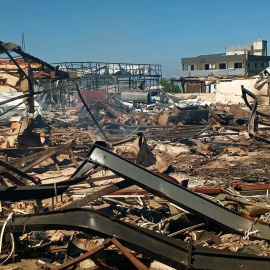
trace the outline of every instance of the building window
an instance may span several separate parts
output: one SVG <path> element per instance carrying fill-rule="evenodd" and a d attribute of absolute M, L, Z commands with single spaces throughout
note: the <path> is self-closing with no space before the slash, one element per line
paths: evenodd
<path fill-rule="evenodd" d="M 194 65 L 191 65 L 191 71 L 195 70 L 194 69 Z"/>
<path fill-rule="evenodd" d="M 255 64 L 255 68 L 258 68 L 258 64 L 256 62 Z"/>
<path fill-rule="evenodd" d="M 209 70 L 209 64 L 205 64 L 205 70 Z"/>
<path fill-rule="evenodd" d="M 242 68 L 242 62 L 236 62 L 235 61 L 234 66 L 235 69 Z"/>
<path fill-rule="evenodd" d="M 262 64 L 261 62 L 261 68 L 264 68 L 265 67 L 263 62 Z"/>
<path fill-rule="evenodd" d="M 219 69 L 226 69 L 226 63 L 219 63 Z"/>
<path fill-rule="evenodd" d="M 248 68 L 252 67 L 251 66 L 250 62 L 248 62 L 247 65 Z"/>

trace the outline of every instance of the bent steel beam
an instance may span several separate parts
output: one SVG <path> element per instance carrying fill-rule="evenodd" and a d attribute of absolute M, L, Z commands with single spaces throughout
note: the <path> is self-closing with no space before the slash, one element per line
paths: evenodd
<path fill-rule="evenodd" d="M 55 230 L 61 229 L 82 231 L 86 233 L 92 234 L 107 238 L 108 237 L 117 237 L 126 246 L 136 251 L 161 261 L 178 269 L 184 269 L 183 262 L 185 262 L 188 255 L 187 248 L 187 243 L 183 243 L 176 240 L 147 229 L 139 227 L 105 215 L 93 210 L 77 209 L 72 209 L 68 210 L 49 212 L 43 214 L 25 215 L 15 216 L 12 222 L 6 226 L 6 231 L 15 232 L 28 232 L 38 230 Z M 0 228 L 2 227 L 7 217 L 0 217 Z"/>
<path fill-rule="evenodd" d="M 107 238 L 110 237 L 115 237 L 120 240 L 123 244 L 129 248 L 166 264 L 177 269 L 192 269 L 227 270 L 228 268 L 232 270 L 236 269 L 255 270 L 253 269 L 268 270 L 270 267 L 270 259 L 266 257 L 251 255 L 195 246 L 189 244 L 144 228 L 107 216 L 94 210 L 76 209 L 70 209 L 70 210 L 49 212 L 38 214 L 18 215 L 14 216 L 12 222 L 6 225 L 6 232 L 21 232 L 25 233 L 37 230 L 75 230 L 97 235 Z M 6 217 L 0 217 L 0 229 L 6 221 Z"/>
<path fill-rule="evenodd" d="M 39 184 L 37 180 L 33 177 L 24 172 L 13 166 L 1 160 L 0 161 L 0 173 L 2 173 L 3 169 L 2 171 L 1 167 L 3 167 L 7 170 L 11 171 L 21 176 L 21 177 L 25 178 L 29 180 L 35 184 L 37 185 Z"/>
<path fill-rule="evenodd" d="M 258 128 L 258 119 L 257 115 L 263 115 L 257 111 L 258 104 L 258 100 L 256 96 L 251 92 L 249 90 L 245 89 L 243 85 L 241 86 L 242 92 L 242 97 L 244 100 L 246 104 L 249 108 L 251 110 L 251 114 L 249 120 L 248 126 L 248 130 L 249 132 L 256 131 Z M 251 106 L 247 98 L 247 95 L 253 98 L 254 100 L 254 104 L 252 105 Z"/>
<path fill-rule="evenodd" d="M 241 217 L 239 213 L 230 210 L 183 187 L 171 182 L 166 179 L 151 172 L 146 169 L 123 158 L 115 154 L 110 151 L 95 144 L 88 153 L 89 163 L 94 163 L 108 168 L 118 175 L 126 179 L 134 181 L 138 185 L 146 189 L 151 189 L 151 192 L 159 196 L 164 197 L 170 201 L 195 214 L 210 221 L 222 226 L 222 227 L 238 233 L 243 234 L 248 231 L 254 231 L 259 230 L 255 237 L 270 240 L 270 229 L 268 224 L 257 223 L 251 220 Z"/>
<path fill-rule="evenodd" d="M 252 93 L 252 92 L 248 90 L 242 85 L 241 84 L 242 96 L 248 108 L 252 111 L 254 106 L 250 104 L 247 98 L 247 95 L 254 99 L 254 103 L 257 103 L 255 109 L 257 109 L 258 101 L 256 95 Z M 257 115 L 259 115 L 265 117 L 270 117 L 270 115 L 268 114 L 263 113 L 259 111 L 256 111 Z"/>

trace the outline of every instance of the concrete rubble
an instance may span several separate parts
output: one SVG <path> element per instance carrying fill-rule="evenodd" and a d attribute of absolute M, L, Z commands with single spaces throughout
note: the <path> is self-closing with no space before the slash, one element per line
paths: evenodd
<path fill-rule="evenodd" d="M 9 60 L 0 60 L 0 198 L 1 204 L 0 269 L 219 269 L 270 269 L 270 197 L 270 163 L 269 94 L 263 98 L 245 84 L 246 79 L 239 84 L 239 78 L 229 80 L 229 84 L 236 86 L 237 102 L 222 102 L 225 87 L 215 97 L 222 96 L 220 100 L 203 100 L 190 95 L 185 99 L 171 93 L 167 94 L 158 86 L 143 87 L 146 79 L 131 94 L 125 91 L 125 100 L 121 100 L 122 79 L 126 76 L 129 87 L 136 83 L 129 80 L 133 70 L 121 68 L 114 71 L 112 64 L 107 74 L 104 67 L 93 70 L 80 68 L 76 71 L 55 67 L 23 51 L 16 44 L 0 42 L 0 52 L 8 54 Z M 92 78 L 90 72 L 99 73 L 101 86 L 87 91 L 86 86 Z M 260 75 L 256 88 L 260 82 L 262 91 L 269 90 L 269 72 Z M 137 77 L 147 75 L 150 69 L 140 69 L 136 66 Z M 118 83 L 110 88 L 112 77 Z M 19 54 L 20 58 L 13 58 L 10 52 Z M 250 78 L 254 86 L 256 78 Z"/>

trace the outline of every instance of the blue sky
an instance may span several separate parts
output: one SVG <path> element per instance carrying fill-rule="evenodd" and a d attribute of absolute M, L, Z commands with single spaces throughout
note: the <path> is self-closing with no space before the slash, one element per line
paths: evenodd
<path fill-rule="evenodd" d="M 125 62 L 134 63 L 153 63 L 162 65 L 163 77 L 169 78 L 174 75 L 181 76 L 181 58 L 213 53 L 219 53 L 224 52 L 226 46 L 241 45 L 251 45 L 253 40 L 264 39 L 270 43 L 268 21 L 268 15 L 270 7 L 270 1 L 260 0 L 253 1 L 249 0 L 136 0 L 9 0 L 1 0 L 2 12 L 0 20 L 1 26 L 1 41 L 7 42 L 11 41 L 21 45 L 21 35 L 24 31 L 27 52 L 48 62 L 77 61 Z"/>

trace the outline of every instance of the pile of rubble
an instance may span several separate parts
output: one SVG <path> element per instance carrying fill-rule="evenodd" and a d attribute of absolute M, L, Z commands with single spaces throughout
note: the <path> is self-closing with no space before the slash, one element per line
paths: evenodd
<path fill-rule="evenodd" d="M 268 191 L 270 187 L 269 176 L 269 128 L 267 108 L 262 108 L 254 94 L 242 87 L 244 106 L 187 102 L 182 108 L 183 102 L 144 104 L 131 106 L 111 96 L 104 101 L 86 104 L 77 84 L 77 94 L 82 103 L 82 108 L 71 107 L 44 110 L 37 116 L 31 113 L 31 100 L 27 98 L 25 107 L 28 112 L 27 116 L 10 115 L 7 120 L 1 121 L 0 136 L 0 195 L 1 205 L 0 228 L 0 269 L 200 269 L 270 269 L 270 201 Z M 48 65 L 45 70 L 36 71 L 35 76 L 67 76 Z M 30 89 L 25 95 L 32 97 Z"/>
<path fill-rule="evenodd" d="M 128 267 L 142 269 L 190 269 L 227 269 L 228 264 L 234 269 L 254 269 L 258 267 L 267 268 L 269 264 L 270 234 L 268 223 L 270 210 L 268 193 L 269 183 L 269 156 L 267 134 L 269 130 L 261 130 L 252 133 L 248 133 L 249 118 L 236 118 L 232 111 L 237 108 L 194 108 L 198 112 L 207 110 L 207 116 L 197 122 L 197 114 L 189 114 L 189 121 L 194 121 L 193 125 L 186 125 L 179 115 L 181 108 L 165 111 L 166 115 L 158 113 L 151 125 L 130 125 L 114 122 L 113 117 L 108 123 L 108 112 L 103 108 L 101 114 L 106 117 L 95 130 L 93 119 L 89 128 L 74 127 L 74 118 L 68 118 L 69 112 L 57 114 L 59 121 L 54 121 L 52 111 L 43 118 L 12 123 L 2 130 L 3 143 L 0 150 L 3 155 L 0 161 L 2 214 L 0 225 L 2 229 L 2 264 L 9 262 L 8 269 L 64 269 L 77 265 L 78 269 L 124 269 Z M 133 121 L 134 115 L 126 113 L 124 121 Z M 69 114 L 78 115 L 71 109 Z M 19 137 L 28 138 L 28 143 Z M 27 137 L 30 132 L 34 138 Z M 106 134 L 107 142 L 102 133 Z M 165 119 L 166 123 L 159 125 Z"/>

